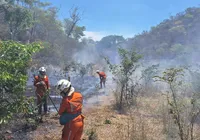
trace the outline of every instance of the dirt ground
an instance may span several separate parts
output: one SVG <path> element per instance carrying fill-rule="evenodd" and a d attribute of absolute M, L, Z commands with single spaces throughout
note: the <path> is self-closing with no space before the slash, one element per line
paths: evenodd
<path fill-rule="evenodd" d="M 7 128 L 1 128 L 5 130 L 0 130 L 1 134 L 3 133 L 3 137 L 7 140 L 12 140 L 10 139 L 17 140 L 60 140 L 63 126 L 59 124 L 59 117 L 56 112 L 51 112 L 47 115 L 44 115 L 43 118 L 43 122 L 39 124 L 39 126 L 35 129 L 37 130 L 32 131 L 32 128 L 26 128 L 28 127 L 24 126 L 24 122 L 22 122 L 19 120 L 18 119 L 16 124 L 16 122 L 10 122 L 10 124 L 14 124 Z M 83 113 L 86 117 L 85 122 L 87 122 L 88 118 L 89 115 L 91 111 L 96 110 L 95 108 L 101 107 L 107 105 L 109 105 L 113 103 L 113 99 L 112 95 L 108 95 L 103 94 L 99 95 L 96 95 L 84 101 L 86 101 L 86 102 L 83 107 Z M 84 132 L 83 137 L 83 139 L 86 139 L 86 135 Z M 1 136 L 0 138 L 1 140 Z"/>
<path fill-rule="evenodd" d="M 177 129 L 174 128 L 174 123 L 166 113 L 165 106 L 164 98 L 159 95 L 154 95 L 150 97 L 139 97 L 137 100 L 138 104 L 132 108 L 130 108 L 126 114 L 119 112 L 113 108 L 114 98 L 112 95 L 104 95 L 96 97 L 90 98 L 87 103 L 83 108 L 83 115 L 85 116 L 84 125 L 84 130 L 82 140 L 133 140 L 131 139 L 138 140 L 179 140 Z M 40 123 L 36 130 L 32 131 L 24 132 L 25 131 L 15 133 L 11 132 L 7 132 L 7 139 L 24 140 L 60 140 L 63 126 L 62 127 L 59 123 L 58 117 L 55 112 L 43 117 L 43 123 Z M 195 131 L 200 133 L 200 126 L 197 124 L 195 124 Z M 200 137 L 199 133 L 196 133 L 195 138 L 198 140 Z M 94 104 L 93 100 L 97 98 L 99 102 Z"/>

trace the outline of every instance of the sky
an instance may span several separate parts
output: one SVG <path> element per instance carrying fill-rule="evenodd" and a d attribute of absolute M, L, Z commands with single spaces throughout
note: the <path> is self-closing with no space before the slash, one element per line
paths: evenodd
<path fill-rule="evenodd" d="M 80 26 L 85 26 L 87 30 L 83 33 L 85 33 L 86 37 L 90 37 L 95 40 L 99 40 L 103 37 L 109 35 L 121 35 L 125 37 L 125 38 L 134 37 L 134 35 L 138 34 L 145 30 L 149 30 L 153 26 L 155 26 L 172 15 L 176 15 L 177 13 L 182 12 L 189 7 L 200 6 L 200 0 L 40 0 L 45 2 L 49 2 L 53 5 L 59 8 L 58 18 L 62 20 L 69 17 L 69 10 L 73 7 L 79 7 L 80 13 L 82 13 L 82 20 L 77 24 Z"/>

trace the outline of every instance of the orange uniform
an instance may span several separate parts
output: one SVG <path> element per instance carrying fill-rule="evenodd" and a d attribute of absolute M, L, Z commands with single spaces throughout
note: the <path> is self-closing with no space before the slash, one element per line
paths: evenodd
<path fill-rule="evenodd" d="M 41 96 L 43 96 L 46 92 L 47 89 L 49 89 L 49 81 L 48 76 L 44 76 L 44 78 L 38 77 L 40 76 L 35 76 L 34 79 L 35 77 L 34 81 L 34 85 L 36 88 L 36 93 L 40 95 Z M 43 80 L 44 84 L 39 84 L 37 83 L 42 82 Z"/>
<path fill-rule="evenodd" d="M 101 77 L 106 79 L 106 74 L 103 72 L 99 72 L 100 79 Z"/>
<path fill-rule="evenodd" d="M 62 100 L 58 114 L 61 115 L 65 112 L 71 114 L 81 113 L 82 109 L 82 105 L 83 101 L 82 95 L 78 92 L 73 92 L 69 97 L 69 95 L 64 97 Z M 84 122 L 83 124 L 83 122 L 84 116 L 82 115 L 77 116 L 77 117 L 70 121 L 64 126 L 62 136 L 62 140 L 80 140 L 82 135 L 83 129 Z"/>
<path fill-rule="evenodd" d="M 41 114 L 42 108 L 42 98 L 44 102 L 44 111 L 46 114 L 47 110 L 47 98 L 42 96 L 46 95 L 45 94 L 47 90 L 48 88 L 49 90 L 49 83 L 48 76 L 44 76 L 44 78 L 38 77 L 40 76 L 35 76 L 34 79 L 34 85 L 36 88 L 37 103 L 38 107 L 38 113 Z"/>
<path fill-rule="evenodd" d="M 102 89 L 102 84 L 103 84 L 105 88 L 106 76 L 107 75 L 103 72 L 99 72 L 98 75 L 99 73 L 100 81 L 100 86 Z"/>

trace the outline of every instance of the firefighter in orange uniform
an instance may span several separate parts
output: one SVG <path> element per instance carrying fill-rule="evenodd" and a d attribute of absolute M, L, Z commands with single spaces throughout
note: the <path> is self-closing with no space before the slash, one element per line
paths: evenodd
<path fill-rule="evenodd" d="M 38 113 L 39 114 L 41 115 L 42 113 L 42 105 L 43 103 L 44 111 L 45 115 L 47 112 L 47 97 L 45 95 L 47 91 L 48 89 L 49 91 L 49 80 L 47 75 L 46 74 L 46 69 L 44 67 L 40 67 L 42 68 L 39 68 L 39 72 L 37 76 L 34 76 L 34 86 L 36 87 L 36 91 L 35 92 L 37 97 Z"/>
<path fill-rule="evenodd" d="M 75 91 L 74 87 L 71 86 L 71 82 L 67 81 L 69 80 L 61 79 L 63 80 L 59 80 L 56 85 L 56 90 L 63 98 L 61 103 L 60 106 L 58 114 L 61 116 L 66 113 L 68 117 L 70 116 L 74 116 L 73 117 L 67 118 L 65 118 L 67 123 L 61 125 L 64 125 L 64 127 L 62 131 L 62 140 L 81 140 L 81 138 L 83 131 L 84 121 L 83 123 L 84 117 L 82 114 L 82 110 L 83 98 L 81 94 L 81 93 Z M 68 119 L 70 120 L 67 120 Z"/>
<path fill-rule="evenodd" d="M 106 76 L 106 74 L 102 71 L 101 73 L 98 69 L 96 72 L 99 76 L 100 80 L 100 88 L 102 88 L 102 83 L 104 86 L 105 89 Z"/>

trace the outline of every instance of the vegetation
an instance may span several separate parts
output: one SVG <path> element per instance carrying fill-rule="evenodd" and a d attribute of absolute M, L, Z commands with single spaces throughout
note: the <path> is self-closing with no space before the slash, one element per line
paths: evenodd
<path fill-rule="evenodd" d="M 137 46 L 139 52 L 143 54 L 145 59 L 160 59 L 158 60 L 165 59 L 172 59 L 177 58 L 177 60 L 180 60 L 179 63 L 184 62 L 182 63 L 186 63 L 184 57 L 190 56 L 194 51 L 198 51 L 199 53 L 199 33 L 200 27 L 198 23 L 200 19 L 200 8 L 198 7 L 191 7 L 182 12 L 178 13 L 177 14 L 176 16 L 172 16 L 168 19 L 165 20 L 156 26 L 151 28 L 149 31 L 145 31 L 131 39 L 129 39 L 129 44 L 132 46 Z"/>
<path fill-rule="evenodd" d="M 131 76 L 132 76 L 138 67 L 138 62 L 139 60 L 142 56 L 138 54 L 134 51 L 129 51 L 122 48 L 119 48 L 118 50 L 121 60 L 120 64 L 118 65 L 111 64 L 108 59 L 106 59 L 110 69 L 114 75 L 115 76 L 114 78 L 116 83 L 119 88 L 117 92 L 118 93 L 120 93 L 120 95 L 116 95 L 116 101 L 118 109 L 122 110 L 124 103 L 124 99 L 126 99 L 126 100 L 131 98 L 131 100 L 137 94 L 134 92 L 135 86 L 135 85 L 133 81 Z M 128 97 L 129 96 L 131 97 Z"/>
<path fill-rule="evenodd" d="M 196 119 L 200 112 L 199 107 L 200 107 L 198 101 L 199 103 L 199 98 L 196 97 L 198 96 L 194 96 L 198 93 L 193 93 L 195 94 L 191 95 L 191 99 L 184 96 L 184 89 L 186 85 L 182 82 L 184 82 L 182 78 L 179 76 L 184 76 L 183 69 L 179 68 L 170 68 L 163 72 L 163 76 L 161 77 L 158 76 L 154 77 L 157 78 L 162 81 L 167 83 L 169 85 L 170 93 L 169 91 L 167 95 L 166 93 L 167 100 L 169 107 L 169 112 L 174 120 L 174 124 L 177 125 L 179 133 L 178 131 L 178 133 L 181 140 L 194 140 L 194 124 L 196 120 Z"/>
<path fill-rule="evenodd" d="M 155 87 L 153 84 L 154 83 L 153 78 L 155 76 L 158 74 L 159 64 L 156 65 L 153 65 L 148 67 L 143 70 L 142 71 L 142 76 L 141 76 L 143 80 L 143 86 L 144 92 L 148 92 L 146 91 L 150 92 L 152 89 L 152 92 L 155 92 L 154 86 Z"/>
<path fill-rule="evenodd" d="M 74 72 L 79 79 L 81 85 L 87 83 L 83 80 L 89 75 L 94 75 L 96 69 L 106 70 L 105 62 L 101 59 L 104 57 L 112 74 L 115 83 L 109 82 L 116 85 L 114 93 L 115 101 L 115 109 L 109 107 L 90 112 L 85 111 L 90 119 L 86 119 L 86 125 L 85 135 L 90 139 L 95 139 L 108 138 L 108 135 L 113 137 L 110 139 L 125 139 L 129 140 L 134 139 L 140 140 L 155 139 L 169 139 L 192 140 L 198 139 L 200 127 L 198 123 L 200 111 L 200 98 L 199 94 L 200 90 L 199 86 L 200 72 L 195 70 L 197 66 L 192 64 L 199 59 L 200 13 L 200 7 L 195 7 L 189 8 L 182 12 L 165 20 L 156 26 L 147 31 L 141 33 L 132 38 L 126 39 L 122 36 L 116 35 L 111 35 L 104 37 L 98 42 L 84 37 L 85 26 L 80 26 L 79 23 L 82 17 L 81 10 L 74 6 L 69 12 L 69 18 L 65 17 L 62 21 L 58 19 L 58 8 L 54 7 L 49 3 L 42 2 L 39 0 L 4 0 L 0 2 L 0 112 L 0 128 L 10 124 L 11 120 L 16 120 L 16 116 L 20 116 L 20 119 L 25 119 L 26 124 L 30 124 L 32 120 L 28 119 L 35 115 L 35 110 L 34 99 L 25 96 L 26 84 L 28 77 L 27 70 L 36 68 L 40 65 L 50 65 L 61 68 L 60 77 L 64 77 L 67 73 Z M 182 65 L 184 67 L 168 67 L 160 60 L 173 60 L 175 64 Z M 96 97 L 100 93 L 96 88 Z M 89 91 L 91 87 L 83 87 Z M 120 112 L 125 109 L 124 115 Z M 161 76 L 159 71 L 164 71 Z M 95 95 L 92 93 L 86 96 Z M 152 90 L 157 86 L 157 90 Z M 104 92 L 107 92 L 107 86 Z M 156 60 L 161 61 L 159 64 Z M 187 66 L 192 63 L 191 67 Z M 162 90 L 167 88 L 167 91 Z M 0 134 L 0 139 L 3 138 Z"/>
<path fill-rule="evenodd" d="M 26 114 L 33 113 L 34 110 L 31 110 L 30 106 L 32 103 L 34 101 L 24 96 L 24 92 L 26 88 L 27 74 L 28 63 L 30 62 L 32 54 L 39 50 L 41 48 L 40 44 L 36 43 L 25 45 L 12 41 L 6 41 L 4 42 L 0 42 L 0 54 L 1 58 L 0 63 L 0 94 L 1 99 L 0 102 L 0 108 L 1 112 L 0 119 L 0 124 L 4 124 L 9 122 L 8 121 L 12 118 L 15 113 L 22 113 Z"/>
<path fill-rule="evenodd" d="M 69 59 L 72 55 L 81 45 L 77 40 L 84 36 L 83 32 L 85 29 L 85 27 L 78 26 L 77 24 L 80 19 L 79 9 L 75 7 L 71 9 L 70 14 L 70 18 L 67 18 L 62 21 L 58 20 L 57 17 L 58 8 L 51 6 L 51 4 L 33 0 L 26 1 L 22 0 L 14 0 L 10 1 L 6 0 L 0 3 L 0 18 L 2 19 L 0 25 L 0 26 L 4 28 L 0 28 L 0 32 L 2 36 L 0 36 L 0 40 L 7 40 L 9 39 L 19 41 L 25 43 L 29 43 L 37 41 L 47 42 L 48 43 L 44 50 L 40 52 L 36 55 L 35 59 L 44 61 L 42 63 L 57 65 L 63 65 L 64 68 L 65 62 L 62 60 Z"/>

